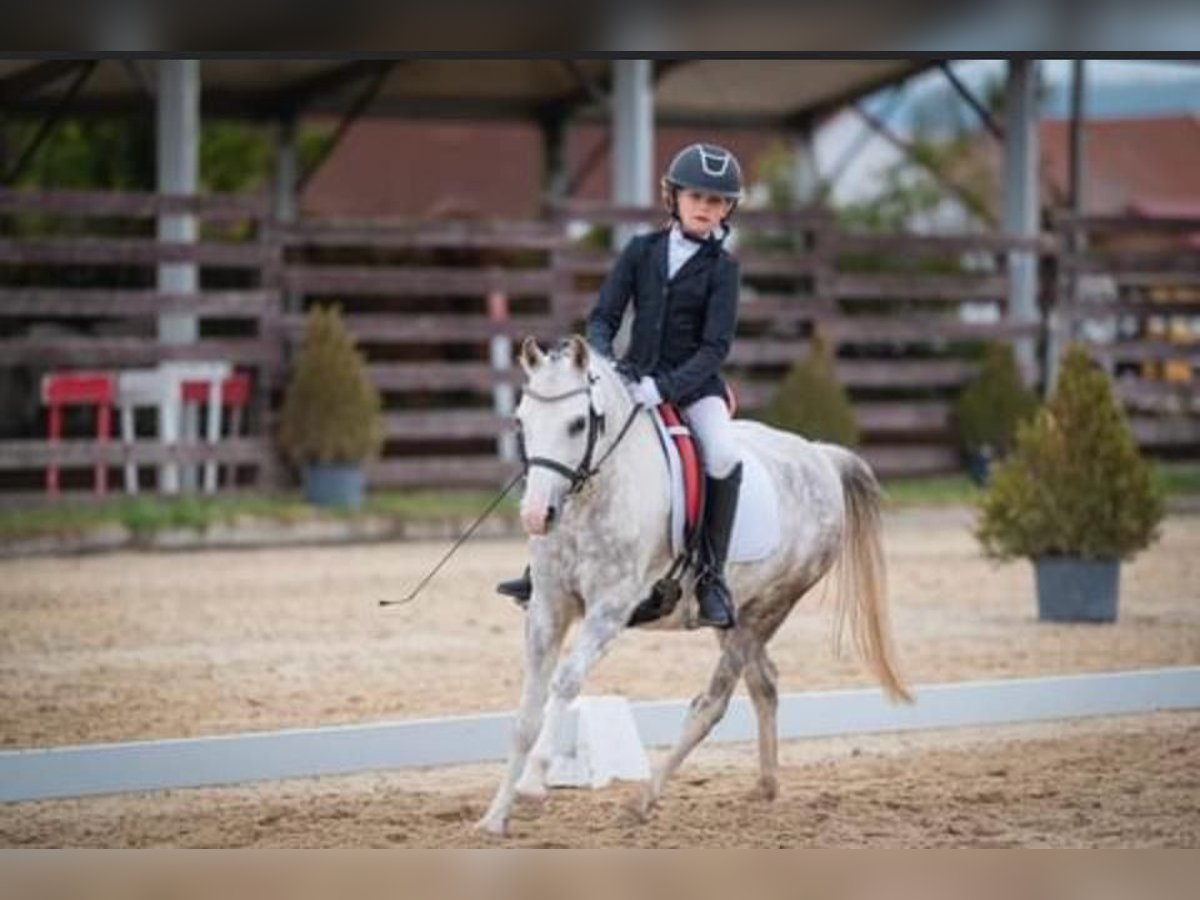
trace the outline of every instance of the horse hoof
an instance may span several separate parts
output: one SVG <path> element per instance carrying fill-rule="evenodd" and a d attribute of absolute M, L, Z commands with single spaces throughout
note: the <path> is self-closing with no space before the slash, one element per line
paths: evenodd
<path fill-rule="evenodd" d="M 747 799 L 751 801 L 769 803 L 775 801 L 778 795 L 778 784 L 774 781 L 766 782 L 761 780 L 747 795 Z"/>
<path fill-rule="evenodd" d="M 653 810 L 658 802 L 647 792 L 633 798 L 626 804 L 625 809 L 634 820 L 639 824 L 643 824 L 647 823 Z"/>
<path fill-rule="evenodd" d="M 522 801 L 539 806 L 544 805 L 548 798 L 548 792 L 544 784 L 532 782 L 523 782 L 517 784 L 515 788 L 516 796 Z"/>
<path fill-rule="evenodd" d="M 507 834 L 507 823 L 505 819 L 492 816 L 485 816 L 475 823 L 474 828 L 476 831 L 492 835 L 498 837 L 505 837 Z"/>

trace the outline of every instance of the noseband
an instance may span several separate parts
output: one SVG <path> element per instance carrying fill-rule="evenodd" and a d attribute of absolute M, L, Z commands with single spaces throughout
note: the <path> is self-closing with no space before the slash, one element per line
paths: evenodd
<path fill-rule="evenodd" d="M 605 415 L 597 411 L 591 390 L 598 380 L 596 375 L 589 372 L 587 385 L 554 395 L 541 394 L 526 387 L 522 393 L 542 402 L 556 402 L 585 393 L 588 398 L 588 415 L 585 453 L 577 467 L 571 468 L 559 461 L 543 457 L 525 458 L 523 436 L 519 436 L 519 450 L 526 469 L 537 467 L 548 468 L 569 481 L 568 496 L 578 492 L 596 473 L 601 465 L 621 442 L 642 406 L 636 403 L 614 442 L 593 466 L 592 460 L 599 436 L 604 433 L 606 425 Z"/>

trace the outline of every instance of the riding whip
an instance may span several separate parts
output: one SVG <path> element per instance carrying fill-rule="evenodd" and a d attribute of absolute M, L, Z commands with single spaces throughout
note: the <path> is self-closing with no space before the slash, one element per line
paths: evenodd
<path fill-rule="evenodd" d="M 495 508 L 508 493 L 525 475 L 523 471 L 518 473 L 500 493 L 491 502 L 475 521 L 456 541 L 450 549 L 436 565 L 407 596 L 394 600 L 378 600 L 378 606 L 389 606 L 405 604 L 412 601 L 448 560 Z"/>

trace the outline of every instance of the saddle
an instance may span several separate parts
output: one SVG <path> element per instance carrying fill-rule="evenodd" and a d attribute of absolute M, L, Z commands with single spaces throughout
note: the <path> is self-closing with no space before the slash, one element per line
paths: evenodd
<path fill-rule="evenodd" d="M 705 481 L 701 448 L 680 412 L 673 404 L 663 403 L 652 412 L 669 470 L 671 497 L 671 529 L 673 553 L 678 554 L 693 543 L 702 520 Z"/>
<path fill-rule="evenodd" d="M 654 584 L 649 595 L 635 609 L 628 623 L 632 627 L 655 621 L 668 615 L 675 609 L 682 594 L 681 578 L 693 558 L 700 536 L 706 480 L 704 474 L 700 445 L 695 439 L 680 412 L 672 403 L 664 402 L 651 412 L 669 470 L 671 548 L 674 559 L 667 573 Z"/>
<path fill-rule="evenodd" d="M 706 480 L 701 446 L 692 433 L 679 409 L 666 401 L 651 411 L 668 469 L 670 498 L 669 529 L 673 561 L 667 573 L 655 583 L 649 596 L 639 605 L 630 621 L 630 626 L 644 624 L 671 614 L 683 593 L 681 579 L 694 562 L 703 520 Z M 731 561 L 745 562 L 763 558 L 775 550 L 781 537 L 777 495 L 762 464 L 753 453 L 743 452 L 744 475 L 738 509 L 734 524 L 729 557 Z M 732 413 L 737 407 L 731 392 L 726 398 Z"/>
<path fill-rule="evenodd" d="M 671 544 L 673 554 L 678 555 L 693 545 L 703 518 L 706 479 L 700 442 L 693 435 L 682 412 L 673 403 L 663 402 L 652 413 L 669 471 L 671 498 Z M 727 388 L 726 401 L 731 417 L 737 412 L 736 398 L 731 388 Z"/>

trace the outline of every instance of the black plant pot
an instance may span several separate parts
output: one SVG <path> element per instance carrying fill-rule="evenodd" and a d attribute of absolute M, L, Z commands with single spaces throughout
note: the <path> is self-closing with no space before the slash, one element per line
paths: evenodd
<path fill-rule="evenodd" d="M 1118 608 L 1120 560 L 1087 560 L 1070 557 L 1042 557 L 1034 560 L 1038 602 L 1039 618 L 1044 621 L 1065 622 L 1112 622 L 1116 620 Z"/>
<path fill-rule="evenodd" d="M 968 474 L 972 482 L 978 486 L 983 487 L 987 485 L 989 479 L 991 466 L 994 454 L 989 446 L 977 448 L 968 448 L 963 451 L 964 460 Z"/>
<path fill-rule="evenodd" d="M 359 464 L 309 464 L 304 469 L 303 478 L 304 494 L 307 501 L 317 506 L 348 508 L 357 508 L 361 506 L 364 494 L 364 472 Z"/>
<path fill-rule="evenodd" d="M 986 487 L 991 476 L 991 468 L 996 460 L 996 451 L 991 449 L 991 444 L 985 444 L 978 446 L 965 446 L 962 450 L 962 461 L 966 464 L 967 474 L 978 487 Z"/>

